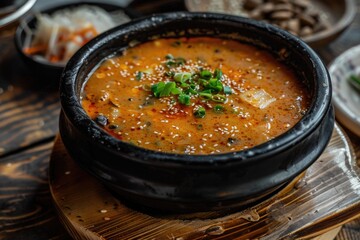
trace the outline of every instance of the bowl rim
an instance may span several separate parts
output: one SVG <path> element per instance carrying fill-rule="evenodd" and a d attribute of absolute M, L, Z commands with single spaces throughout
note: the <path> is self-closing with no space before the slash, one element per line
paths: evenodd
<path fill-rule="evenodd" d="M 114 28 L 96 37 L 78 51 L 70 60 L 66 66 L 62 74 L 60 84 L 60 98 L 62 109 L 66 118 L 71 119 L 74 126 L 91 141 L 97 144 L 102 148 L 115 154 L 122 156 L 120 152 L 123 147 L 128 148 L 134 160 L 146 164 L 163 164 L 165 163 L 179 165 L 187 164 L 196 165 L 207 165 L 237 163 L 245 164 L 258 161 L 266 157 L 272 156 L 284 151 L 289 147 L 298 143 L 311 133 L 321 122 L 331 106 L 331 83 L 329 75 L 326 68 L 321 60 L 318 56 L 305 42 L 285 31 L 272 25 L 244 17 L 215 13 L 185 12 L 173 12 L 169 13 L 156 14 L 136 19 L 130 22 Z M 313 66 L 313 70 L 322 82 L 316 84 L 314 93 L 317 97 L 310 107 L 306 115 L 294 126 L 288 131 L 267 142 L 244 150 L 233 152 L 227 152 L 218 154 L 198 155 L 192 155 L 155 151 L 139 147 L 114 138 L 99 126 L 88 116 L 82 107 L 79 98 L 76 93 L 76 81 L 83 62 L 94 53 L 91 53 L 119 35 L 123 35 L 135 28 L 144 27 L 159 27 L 155 24 L 163 24 L 167 22 L 180 19 L 182 21 L 190 21 L 196 19 L 202 19 L 227 21 L 239 23 L 271 33 L 291 43 L 294 49 L 307 55 L 310 59 Z M 320 88 L 324 89 L 323 93 L 319 95 Z M 275 140 L 278 144 L 273 144 Z"/>
<path fill-rule="evenodd" d="M 66 8 L 70 8 L 84 5 L 97 6 L 103 9 L 107 7 L 115 7 L 119 9 L 117 10 L 122 10 L 130 19 L 133 18 L 131 11 L 128 11 L 126 7 L 124 7 L 115 2 L 96 2 L 87 0 L 87 1 L 76 2 L 62 3 L 56 3 L 49 6 L 43 6 L 38 9 L 32 14 L 27 15 L 24 19 L 22 19 L 16 29 L 14 36 L 15 47 L 16 47 L 18 53 L 23 57 L 34 63 L 45 66 L 45 67 L 53 69 L 62 70 L 66 65 L 66 63 L 52 63 L 44 59 L 38 59 L 31 56 L 23 52 L 23 46 L 22 35 L 24 31 L 24 25 L 28 26 L 30 22 L 37 21 L 35 13 L 47 14 L 51 14 L 56 11 L 61 10 Z"/>

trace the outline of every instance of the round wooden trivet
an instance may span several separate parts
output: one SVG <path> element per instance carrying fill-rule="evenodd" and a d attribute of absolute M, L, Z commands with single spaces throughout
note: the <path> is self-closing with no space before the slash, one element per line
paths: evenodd
<path fill-rule="evenodd" d="M 269 199 L 251 208 L 242 211 L 220 216 L 216 213 L 202 213 L 190 215 L 169 215 L 162 213 L 146 213 L 128 206 L 120 199 L 115 197 L 99 182 L 80 168 L 68 154 L 59 137 L 55 141 L 50 163 L 49 183 L 54 203 L 61 220 L 74 239 L 172 239 L 176 240 L 197 239 L 282 239 L 313 238 L 330 231 L 355 218 L 360 216 L 360 170 L 357 166 L 354 153 L 343 131 L 336 125 L 330 142 L 323 154 L 302 176 L 291 183 L 280 192 Z"/>

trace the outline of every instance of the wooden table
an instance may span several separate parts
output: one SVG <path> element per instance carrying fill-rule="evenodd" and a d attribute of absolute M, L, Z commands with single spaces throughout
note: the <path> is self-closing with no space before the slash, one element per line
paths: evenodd
<path fill-rule="evenodd" d="M 13 30 L 1 32 L 0 39 L 0 239 L 71 239 L 60 222 L 53 206 L 48 184 L 48 170 L 49 160 L 55 137 L 58 132 L 58 119 L 60 108 L 57 91 L 46 86 L 33 86 L 32 79 L 27 70 L 22 64 L 16 53 L 12 39 Z M 347 49 L 360 43 L 360 0 L 357 0 L 358 12 L 355 20 L 348 30 L 332 44 L 317 50 L 326 64 L 330 63 L 334 58 Z M 345 224 L 335 240 L 351 240 L 360 239 L 360 219 Z M 360 138 L 347 131 L 357 155 L 360 159 Z M 178 9 L 184 6 L 179 1 L 174 1 Z M 148 5 L 142 8 L 146 10 Z"/>

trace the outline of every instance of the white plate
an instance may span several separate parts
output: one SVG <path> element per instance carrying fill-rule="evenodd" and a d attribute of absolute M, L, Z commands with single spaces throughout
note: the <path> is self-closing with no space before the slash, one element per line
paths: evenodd
<path fill-rule="evenodd" d="M 336 118 L 340 122 L 351 131 L 360 136 L 360 90 L 355 89 L 349 82 L 349 76 L 354 75 L 360 76 L 360 45 L 358 45 L 349 49 L 338 57 L 330 64 L 329 71 L 331 78 L 333 90 L 333 96 L 332 101 L 335 108 Z"/>

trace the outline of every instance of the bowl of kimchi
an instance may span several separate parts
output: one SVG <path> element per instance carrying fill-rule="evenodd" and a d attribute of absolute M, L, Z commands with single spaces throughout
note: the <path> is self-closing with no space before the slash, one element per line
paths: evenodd
<path fill-rule="evenodd" d="M 16 49 L 36 80 L 40 80 L 42 84 L 58 86 L 58 82 L 62 71 L 67 62 L 73 54 L 89 41 L 101 33 L 130 20 L 131 12 L 115 4 L 105 3 L 83 2 L 58 5 L 36 11 L 21 21 L 16 31 L 14 38 Z"/>

